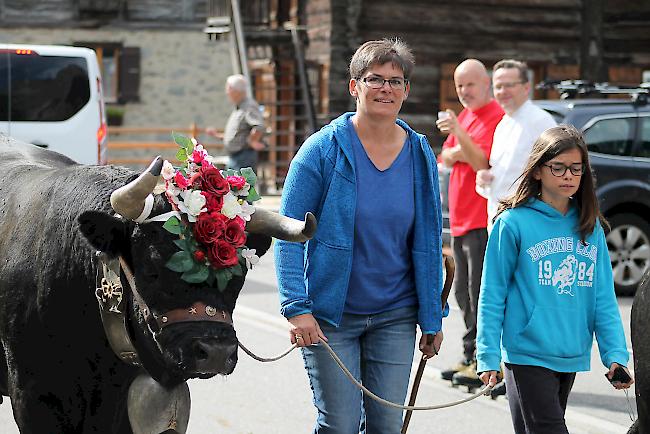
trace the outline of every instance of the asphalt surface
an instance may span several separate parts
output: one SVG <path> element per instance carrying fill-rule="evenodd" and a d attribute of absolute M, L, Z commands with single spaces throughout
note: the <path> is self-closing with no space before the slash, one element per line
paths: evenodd
<path fill-rule="evenodd" d="M 189 382 L 192 398 L 192 406 L 188 434 L 264 434 L 309 433 L 315 419 L 315 411 L 312 405 L 310 388 L 299 351 L 293 351 L 284 359 L 269 363 L 256 362 L 240 350 L 238 364 L 233 374 L 208 380 L 193 380 Z M 281 353 L 289 344 L 287 323 L 278 313 L 278 301 L 272 255 L 270 251 L 249 275 L 233 316 L 239 340 L 257 354 L 266 357 Z M 631 423 L 628 411 L 628 402 L 623 392 L 614 390 L 603 378 L 605 369 L 600 362 L 596 345 L 592 352 L 592 372 L 578 374 L 569 402 L 566 417 L 571 434 L 625 434 Z M 408 430 L 410 434 L 428 434 L 433 432 L 463 434 L 505 434 L 512 433 L 507 400 L 502 397 L 496 400 L 482 396 L 470 402 L 441 410 L 415 412 Z M 420 388 L 417 405 L 430 405 L 456 401 L 469 396 L 464 389 L 452 388 L 448 382 L 439 379 L 439 372 L 454 363 L 461 353 L 462 319 L 452 295 L 450 300 L 451 314 L 444 322 L 445 340 L 439 356 L 429 361 Z M 10 434 L 19 432 L 13 420 L 9 399 L 5 398 L 0 410 L 0 432 Z M 629 315 L 632 299 L 620 298 L 619 305 L 629 342 Z M 264 198 L 264 206 L 277 210 L 278 198 Z M 630 389 L 630 400 L 634 409 L 634 389 Z"/>

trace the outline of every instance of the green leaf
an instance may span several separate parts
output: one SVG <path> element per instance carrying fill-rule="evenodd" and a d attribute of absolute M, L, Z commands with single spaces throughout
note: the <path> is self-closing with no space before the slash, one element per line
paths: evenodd
<path fill-rule="evenodd" d="M 181 148 L 177 151 L 176 156 L 176 157 L 179 161 L 183 162 L 187 161 L 188 157 L 188 156 L 187 152 L 185 148 Z"/>
<path fill-rule="evenodd" d="M 247 183 L 251 186 L 251 188 L 255 185 L 257 181 L 257 177 L 255 173 L 252 168 L 248 167 L 240 169 L 241 175 L 242 176 L 246 179 Z"/>
<path fill-rule="evenodd" d="M 251 186 L 249 193 L 246 199 L 249 202 L 253 202 L 261 199 L 261 197 L 254 187 Z"/>
<path fill-rule="evenodd" d="M 217 270 L 216 274 L 216 278 L 218 286 L 219 291 L 223 292 L 225 290 L 230 279 L 226 275 L 225 270 L 221 269 L 223 270 Z"/>
<path fill-rule="evenodd" d="M 183 238 L 185 239 L 180 239 L 174 240 L 174 244 L 180 248 L 181 250 L 185 250 L 191 252 L 192 252 L 196 249 L 192 249 L 192 248 L 191 244 L 187 238 Z"/>
<path fill-rule="evenodd" d="M 166 263 L 166 267 L 174 271 L 179 272 L 183 272 L 191 270 L 195 264 L 191 253 L 187 251 L 179 251 L 172 255 L 168 262 Z"/>
<path fill-rule="evenodd" d="M 241 277 L 242 275 L 243 277 L 243 272 L 242 268 L 240 264 L 237 265 L 230 268 L 232 275 Z"/>
<path fill-rule="evenodd" d="M 229 176 L 233 176 L 238 175 L 237 171 L 233 169 L 228 169 L 223 172 L 223 176 L 225 177 Z"/>
<path fill-rule="evenodd" d="M 172 216 L 163 224 L 163 228 L 167 230 L 169 232 L 173 234 L 177 234 L 177 235 L 182 233 L 183 228 L 181 225 L 180 221 L 177 217 L 173 216 Z"/>
<path fill-rule="evenodd" d="M 193 148 L 193 145 L 190 138 L 182 134 L 176 133 L 177 132 L 172 132 L 172 136 L 175 143 L 179 145 L 182 148 L 187 149 L 188 147 Z"/>
<path fill-rule="evenodd" d="M 187 282 L 192 283 L 199 283 L 203 282 L 207 280 L 210 274 L 207 266 L 203 265 L 195 264 L 199 267 L 195 267 L 191 270 L 184 273 L 181 277 L 181 279 Z"/>
<path fill-rule="evenodd" d="M 188 156 L 191 156 L 194 150 L 194 145 L 190 140 L 189 146 L 186 146 L 185 149 Z"/>
<path fill-rule="evenodd" d="M 209 269 L 209 274 L 207 279 L 206 280 L 209 285 L 213 287 L 214 283 L 216 277 L 214 269 L 210 268 Z"/>

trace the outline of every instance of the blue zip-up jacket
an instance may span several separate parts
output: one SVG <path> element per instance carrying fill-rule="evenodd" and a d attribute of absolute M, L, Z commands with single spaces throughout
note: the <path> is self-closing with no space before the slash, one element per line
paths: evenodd
<path fill-rule="evenodd" d="M 299 243 L 277 240 L 275 244 L 275 259 L 282 314 L 288 318 L 308 313 L 335 326 L 339 325 L 343 314 L 352 262 L 353 240 L 357 191 L 351 133 L 348 120 L 355 113 L 345 113 L 306 140 L 292 161 L 284 185 L 280 213 L 293 218 L 303 219 L 306 212 L 314 212 L 318 221 L 318 228 L 314 237 L 305 243 Z M 443 312 L 440 299 L 442 288 L 442 223 L 438 177 L 436 160 L 425 136 L 417 133 L 401 120 L 396 123 L 406 130 L 411 141 L 414 171 L 415 213 L 412 254 L 416 291 L 418 298 L 418 322 L 423 333 L 435 333 L 441 330 Z"/>
<path fill-rule="evenodd" d="M 500 360 L 515 364 L 541 366 L 559 372 L 586 371 L 590 369 L 590 357 L 594 333 L 597 340 L 602 363 L 609 368 L 613 362 L 627 366 L 628 356 L 623 328 L 615 295 L 610 259 L 603 229 L 599 222 L 582 245 L 578 231 L 579 213 L 573 205 L 565 216 L 541 200 L 533 199 L 522 206 L 503 212 L 496 221 L 489 238 L 485 256 L 478 310 L 477 353 L 478 371 L 499 370 Z"/>

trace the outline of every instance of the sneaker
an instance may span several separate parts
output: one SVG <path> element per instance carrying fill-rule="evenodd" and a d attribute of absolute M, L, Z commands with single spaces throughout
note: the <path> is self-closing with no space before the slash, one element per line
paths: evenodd
<path fill-rule="evenodd" d="M 455 373 L 465 369 L 472 363 L 471 360 L 464 359 L 462 360 L 452 367 L 448 369 L 441 372 L 441 378 L 444 380 L 451 381 Z"/>
<path fill-rule="evenodd" d="M 479 387 L 483 386 L 483 383 L 478 376 L 476 369 L 476 362 L 474 361 L 468 366 L 464 369 L 459 371 L 452 376 L 452 385 L 461 385 L 471 387 Z"/>

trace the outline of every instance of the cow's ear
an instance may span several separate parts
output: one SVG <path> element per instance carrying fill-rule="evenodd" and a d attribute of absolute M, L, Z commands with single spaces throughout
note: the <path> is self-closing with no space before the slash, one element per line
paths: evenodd
<path fill-rule="evenodd" d="M 128 249 L 128 241 L 127 228 L 124 222 L 104 212 L 92 211 L 84 211 L 78 218 L 79 227 L 81 232 L 88 242 L 96 249 L 112 256 L 116 256 Z"/>
<path fill-rule="evenodd" d="M 272 239 L 270 236 L 262 234 L 256 233 L 247 233 L 246 247 L 250 249 L 256 249 L 256 255 L 260 257 L 265 254 L 270 247 Z"/>

